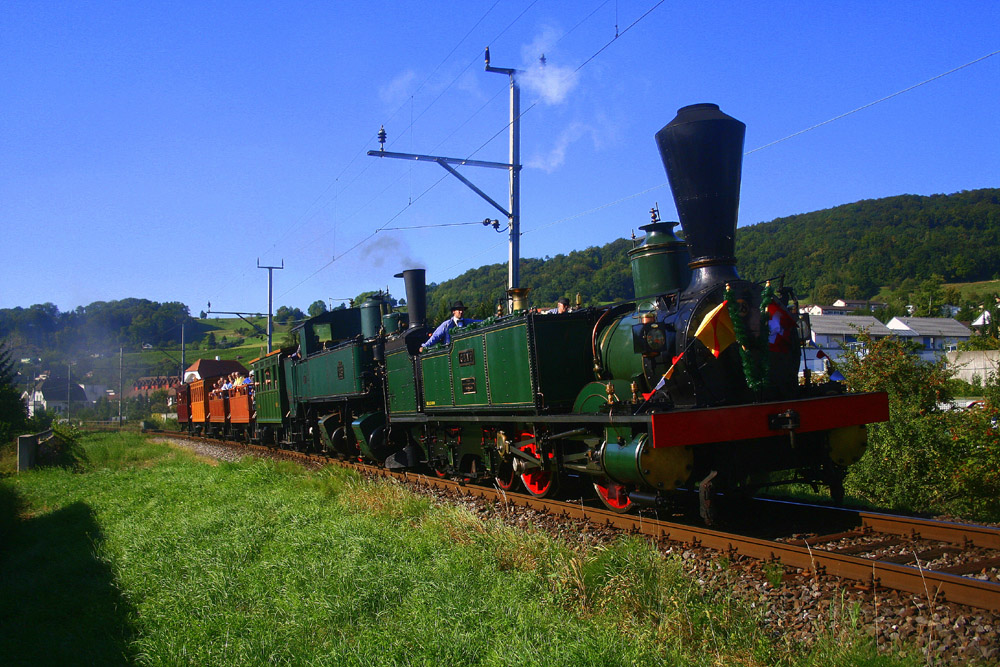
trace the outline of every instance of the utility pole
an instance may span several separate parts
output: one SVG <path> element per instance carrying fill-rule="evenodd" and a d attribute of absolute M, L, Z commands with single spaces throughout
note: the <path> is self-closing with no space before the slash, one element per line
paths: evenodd
<path fill-rule="evenodd" d="M 486 71 L 504 74 L 510 76 L 510 132 L 509 163 L 503 163 L 426 155 L 390 152 L 384 151 L 386 136 L 384 127 L 377 133 L 381 149 L 368 151 L 367 156 L 435 162 L 507 217 L 509 225 L 509 250 L 508 289 L 519 287 L 519 252 L 520 220 L 519 208 L 520 138 L 520 92 L 516 77 L 517 69 L 495 68 L 490 65 L 490 56 L 488 46 L 485 51 Z M 509 211 L 492 199 L 450 165 L 481 167 L 504 169 L 509 172 Z"/>
<path fill-rule="evenodd" d="M 510 85 L 509 176 L 509 248 L 508 289 L 519 288 L 519 256 L 520 216 L 519 212 L 520 132 L 520 92 L 516 77 L 516 69 L 498 68 L 490 66 L 490 56 L 489 47 L 485 48 L 485 71 L 509 75 Z"/>
<path fill-rule="evenodd" d="M 122 415 L 123 385 L 123 347 L 120 347 L 120 362 L 119 389 L 118 396 L 119 400 L 118 413 L 118 419 L 119 429 L 121 429 L 123 420 Z"/>
<path fill-rule="evenodd" d="M 67 424 L 69 424 L 71 417 L 71 363 L 67 363 L 68 376 L 67 381 Z"/>
<path fill-rule="evenodd" d="M 185 338 L 185 324 L 186 323 L 182 322 L 181 327 L 181 360 L 180 379 L 183 384 L 184 378 L 184 373 L 186 369 L 186 360 L 185 353 L 186 355 Z"/>
<path fill-rule="evenodd" d="M 272 285 L 272 280 L 273 270 L 278 269 L 283 269 L 283 258 L 281 261 L 281 266 L 261 266 L 258 257 L 257 262 L 257 268 L 268 269 L 268 308 L 267 331 L 267 352 L 269 355 L 272 351 L 272 337 L 273 327 L 272 320 L 273 316 Z"/>

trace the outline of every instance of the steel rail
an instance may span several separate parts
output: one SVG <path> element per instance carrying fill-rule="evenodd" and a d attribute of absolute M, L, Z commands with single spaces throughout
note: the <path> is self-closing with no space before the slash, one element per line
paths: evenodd
<path fill-rule="evenodd" d="M 872 586 L 878 586 L 925 596 L 929 599 L 1000 611 L 1000 584 L 928 569 L 822 550 L 815 548 L 738 535 L 635 515 L 617 513 L 562 501 L 541 500 L 527 495 L 468 485 L 456 481 L 432 478 L 422 474 L 391 471 L 363 464 L 360 468 L 366 473 L 449 489 L 458 495 L 472 495 L 535 509 L 672 542 L 709 548 L 731 555 L 742 555 L 822 575 L 838 576 Z M 922 539 L 935 539 L 986 546 L 1000 544 L 1000 529 L 870 513 L 860 513 L 865 525 L 873 530 Z"/>

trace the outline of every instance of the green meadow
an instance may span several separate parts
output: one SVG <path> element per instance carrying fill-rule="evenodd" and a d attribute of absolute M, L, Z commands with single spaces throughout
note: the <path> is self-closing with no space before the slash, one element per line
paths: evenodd
<path fill-rule="evenodd" d="M 3 665 L 83 664 L 172 665 L 860 665 L 920 664 L 877 655 L 873 640 L 846 620 L 807 648 L 763 628 L 761 613 L 722 591 L 707 590 L 640 538 L 624 538 L 611 545 L 568 545 L 539 530 L 513 528 L 498 520 L 481 520 L 462 508 L 443 505 L 392 482 L 366 480 L 344 469 L 305 470 L 297 465 L 250 459 L 219 465 L 135 433 L 102 433 L 82 436 L 63 466 L 4 476 L 0 483 L 0 659 Z"/>

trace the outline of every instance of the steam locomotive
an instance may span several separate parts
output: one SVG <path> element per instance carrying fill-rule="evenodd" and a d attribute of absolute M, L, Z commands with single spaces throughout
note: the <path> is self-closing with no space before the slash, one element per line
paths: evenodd
<path fill-rule="evenodd" d="M 236 408 L 199 409 L 200 423 L 191 409 L 181 420 L 190 428 L 265 444 L 308 448 L 347 458 L 357 457 L 393 468 L 421 470 L 548 497 L 573 481 L 592 484 L 603 505 L 618 512 L 661 502 L 678 488 L 699 488 L 704 518 L 711 521 L 715 497 L 752 495 L 764 486 L 798 481 L 829 487 L 835 499 L 842 497 L 844 472 L 866 449 L 866 424 L 888 420 L 887 397 L 882 393 L 850 394 L 837 382 L 799 382 L 800 343 L 808 337 L 808 319 L 800 317 L 793 292 L 782 285 L 753 283 L 737 275 L 734 253 L 745 125 L 708 103 L 684 107 L 655 137 L 673 193 L 685 240 L 673 234 L 674 223 L 655 220 L 642 228 L 646 238 L 629 252 L 636 298 L 630 302 L 560 314 L 541 314 L 527 307 L 523 290 L 515 290 L 509 312 L 451 331 L 451 341 L 420 350 L 429 337 L 424 269 L 403 270 L 408 313 L 394 312 L 379 294 L 357 307 L 323 313 L 294 329 L 299 345 L 253 360 L 253 396 L 237 397 Z"/>

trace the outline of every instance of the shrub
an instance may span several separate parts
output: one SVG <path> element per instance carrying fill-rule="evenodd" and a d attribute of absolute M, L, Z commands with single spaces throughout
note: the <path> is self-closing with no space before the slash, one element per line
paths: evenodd
<path fill-rule="evenodd" d="M 997 427 L 997 402 L 988 400 L 974 410 L 942 410 L 939 406 L 949 400 L 955 387 L 951 372 L 942 360 L 925 362 L 910 354 L 908 344 L 894 338 L 874 340 L 865 332 L 858 337 L 866 352 L 848 351 L 841 369 L 852 391 L 884 391 L 888 393 L 890 418 L 888 423 L 869 425 L 869 448 L 862 459 L 850 469 L 844 486 L 848 493 L 892 509 L 953 514 L 982 520 L 1000 517 L 1000 442 Z"/>
<path fill-rule="evenodd" d="M 39 444 L 36 461 L 39 466 L 54 466 L 72 469 L 81 469 L 87 461 L 86 453 L 79 443 L 80 432 L 68 425 L 53 426 L 53 437 L 46 441 Z"/>

